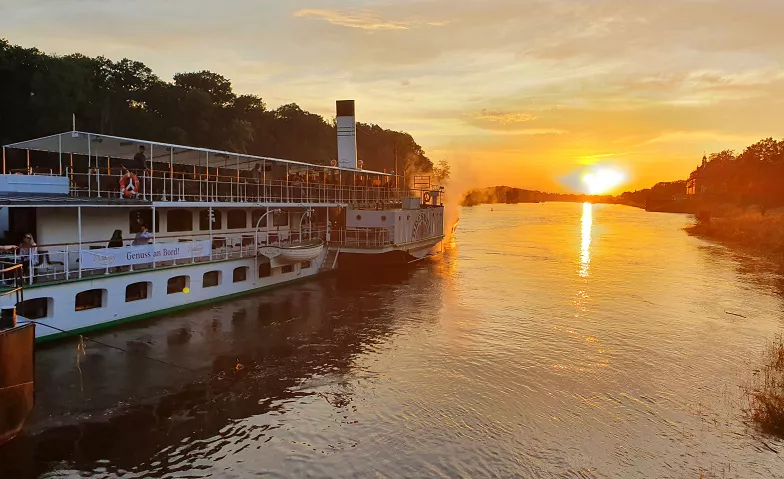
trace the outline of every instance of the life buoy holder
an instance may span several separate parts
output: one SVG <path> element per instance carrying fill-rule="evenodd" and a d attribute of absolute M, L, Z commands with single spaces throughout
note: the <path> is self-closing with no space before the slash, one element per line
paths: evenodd
<path fill-rule="evenodd" d="M 431 199 L 431 195 L 430 192 L 425 192 L 423 195 L 423 202 L 427 204 L 430 203 Z"/>
<path fill-rule="evenodd" d="M 120 179 L 120 185 L 121 189 L 120 192 L 122 197 L 126 198 L 130 198 L 134 197 L 138 195 L 139 183 L 138 177 L 133 173 L 129 172 L 123 175 Z"/>

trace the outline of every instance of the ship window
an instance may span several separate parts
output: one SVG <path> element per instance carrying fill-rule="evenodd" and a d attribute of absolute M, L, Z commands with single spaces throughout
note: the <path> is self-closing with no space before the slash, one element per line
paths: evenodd
<path fill-rule="evenodd" d="M 151 284 L 150 282 L 138 282 L 126 286 L 125 301 L 129 302 L 147 299 L 150 296 Z"/>
<path fill-rule="evenodd" d="M 284 265 L 282 268 L 282 273 L 289 273 L 293 272 L 294 268 L 293 265 Z"/>
<path fill-rule="evenodd" d="M 167 294 L 172 294 L 184 292 L 185 288 L 187 288 L 189 284 L 189 276 L 182 275 L 170 278 L 167 283 Z"/>
<path fill-rule="evenodd" d="M 106 293 L 106 289 L 93 289 L 78 293 L 75 298 L 75 311 L 80 311 L 94 309 L 103 307 L 104 299 Z"/>
<path fill-rule="evenodd" d="M 277 227 L 282 226 L 289 226 L 289 212 L 282 212 L 280 213 L 273 213 L 273 226 Z"/>
<path fill-rule="evenodd" d="M 312 263 L 310 262 L 312 261 L 304 261 L 305 262 L 301 262 L 300 266 L 302 270 L 303 269 L 310 268 Z"/>
<path fill-rule="evenodd" d="M 227 229 L 243 229 L 247 228 L 247 216 L 245 210 L 239 210 L 235 209 L 233 210 L 229 210 L 227 214 Z"/>
<path fill-rule="evenodd" d="M 141 231 L 141 226 L 143 225 L 150 229 L 152 224 L 152 209 L 139 209 L 137 210 L 131 210 L 129 214 L 129 231 L 131 234 L 135 234 Z M 155 218 L 155 232 L 160 232 L 159 223 L 160 213 Z"/>
<path fill-rule="evenodd" d="M 362 216 L 360 215 L 356 215 L 356 220 L 361 220 L 362 218 Z"/>
<path fill-rule="evenodd" d="M 258 268 L 259 279 L 260 278 L 262 278 L 271 276 L 271 266 L 269 262 L 262 262 L 264 263 L 259 263 Z"/>
<path fill-rule="evenodd" d="M 245 281 L 247 278 L 247 273 L 248 267 L 239 267 L 234 269 L 233 274 L 233 281 L 234 283 L 241 282 Z"/>
<path fill-rule="evenodd" d="M 218 286 L 220 284 L 221 276 L 221 271 L 211 271 L 203 274 L 203 288 Z"/>
<path fill-rule="evenodd" d="M 382 214 L 381 219 L 382 222 L 386 222 L 387 218 L 384 214 L 383 216 Z"/>
<path fill-rule="evenodd" d="M 172 209 L 167 212 L 167 232 L 172 232 L 193 231 L 193 226 L 192 213 L 190 210 L 182 209 Z"/>
<path fill-rule="evenodd" d="M 16 306 L 16 310 L 18 315 L 30 320 L 34 320 L 51 317 L 53 298 L 46 297 L 44 298 L 36 298 L 18 302 Z"/>
<path fill-rule="evenodd" d="M 209 209 L 199 210 L 199 230 L 204 231 L 210 230 L 210 224 Z M 213 214 L 212 229 L 222 229 L 222 218 L 221 211 L 213 208 Z"/>

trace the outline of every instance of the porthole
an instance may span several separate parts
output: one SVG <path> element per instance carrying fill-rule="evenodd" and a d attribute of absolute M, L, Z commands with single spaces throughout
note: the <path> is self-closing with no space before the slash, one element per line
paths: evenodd
<path fill-rule="evenodd" d="M 386 222 L 387 218 L 385 215 L 382 215 L 381 218 L 382 222 Z"/>
<path fill-rule="evenodd" d="M 361 215 L 356 215 L 356 220 L 360 220 L 362 219 Z"/>

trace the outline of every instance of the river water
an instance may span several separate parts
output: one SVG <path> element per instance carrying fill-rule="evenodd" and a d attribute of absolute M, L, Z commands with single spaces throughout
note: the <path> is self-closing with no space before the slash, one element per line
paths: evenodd
<path fill-rule="evenodd" d="M 748 382 L 766 344 L 782 328 L 784 278 L 763 263 L 686 235 L 687 216 L 649 213 L 624 206 L 568 204 L 485 205 L 462 210 L 458 231 L 442 256 L 405 271 L 320 279 L 243 299 L 95 335 L 95 339 L 129 352 L 90 342 L 69 341 L 37 352 L 37 404 L 24 435 L 0 450 L 0 477 L 97 477 L 495 477 L 782 477 L 784 443 L 760 434 L 744 421 L 742 386 Z"/>

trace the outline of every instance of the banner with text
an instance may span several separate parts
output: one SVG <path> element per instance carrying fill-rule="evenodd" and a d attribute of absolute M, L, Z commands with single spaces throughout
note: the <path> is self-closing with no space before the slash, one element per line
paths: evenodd
<path fill-rule="evenodd" d="M 82 250 L 80 262 L 83 269 L 96 269 L 156 262 L 177 260 L 208 256 L 211 245 L 210 240 L 170 243 L 158 243 L 153 245 L 131 246 L 119 248 L 106 248 L 90 250 Z"/>

